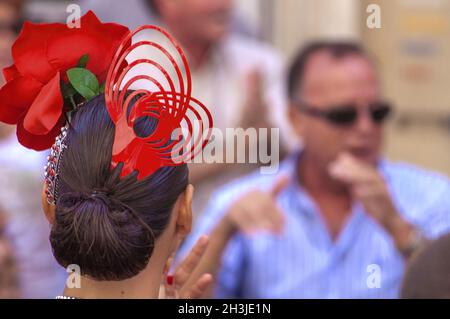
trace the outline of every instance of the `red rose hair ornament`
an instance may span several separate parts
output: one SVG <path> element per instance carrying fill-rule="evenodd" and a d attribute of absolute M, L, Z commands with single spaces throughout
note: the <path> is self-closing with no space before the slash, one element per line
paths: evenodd
<path fill-rule="evenodd" d="M 19 142 L 25 147 L 39 151 L 50 148 L 66 122 L 66 113 L 78 104 L 87 100 L 100 92 L 100 86 L 104 82 L 113 57 L 122 39 L 130 31 L 127 27 L 113 23 L 101 23 L 93 12 L 89 11 L 80 20 L 80 28 L 69 28 L 66 24 L 58 23 L 46 23 L 38 24 L 25 22 L 21 32 L 12 47 L 11 51 L 14 64 L 4 69 L 3 73 L 6 83 L 0 90 L 0 122 L 17 125 L 17 134 Z M 69 85 L 68 72 L 72 69 L 78 69 L 73 71 L 74 78 L 81 75 L 90 79 L 91 87 L 78 87 L 83 97 Z"/>
<path fill-rule="evenodd" d="M 116 166 L 119 162 L 123 162 L 122 177 L 137 169 L 139 180 L 148 176 L 161 167 L 179 165 L 190 160 L 201 151 L 209 140 L 213 123 L 211 114 L 201 102 L 191 96 L 191 74 L 186 58 L 180 47 L 167 32 L 156 26 L 146 25 L 137 29 L 124 38 L 114 58 L 106 80 L 105 97 L 108 110 L 112 120 L 116 126 L 115 136 L 112 153 L 112 167 Z M 136 120 L 142 117 L 153 117 L 157 122 L 156 129 L 147 137 L 136 136 L 133 128 Z M 152 59 L 149 54 L 140 54 L 152 51 L 159 55 L 160 59 Z M 140 87 L 129 94 L 129 89 L 136 85 Z M 177 132 L 181 133 L 183 128 L 188 135 L 173 135 Z M 142 39 L 142 35 L 147 36 L 150 32 L 156 36 Z M 138 39 L 134 44 L 130 41 L 133 37 Z"/>

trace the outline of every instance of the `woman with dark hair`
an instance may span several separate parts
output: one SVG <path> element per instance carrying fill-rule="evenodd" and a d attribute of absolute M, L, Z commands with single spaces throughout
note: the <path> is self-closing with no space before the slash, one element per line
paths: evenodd
<path fill-rule="evenodd" d="M 116 298 L 157 297 L 164 268 L 170 256 L 177 248 L 183 237 L 189 233 L 191 228 L 191 206 L 193 187 L 188 184 L 188 165 L 162 167 L 153 174 L 142 180 L 138 180 L 136 171 L 124 178 L 120 178 L 122 163 L 110 170 L 111 153 L 115 129 L 106 109 L 104 96 L 99 95 L 80 108 L 73 117 L 65 139 L 65 150 L 59 163 L 58 192 L 55 206 L 47 202 L 47 184 L 44 188 L 42 199 L 45 214 L 52 226 L 50 240 L 55 258 L 64 267 L 74 264 L 80 267 L 82 276 L 80 288 L 66 288 L 64 295 L 83 298 L 107 297 Z M 138 134 L 149 135 L 154 127 L 151 117 L 138 122 L 135 128 Z M 207 275 L 189 292 L 182 290 L 184 297 L 195 297 L 197 290 L 205 288 L 211 278 Z M 203 237 L 195 251 L 203 251 L 207 242 Z M 191 258 L 198 254 L 194 253 Z"/>
<path fill-rule="evenodd" d="M 189 111 L 200 121 L 202 129 L 211 128 L 212 122 L 208 111 L 201 103 L 190 96 L 190 84 L 189 69 L 180 48 L 165 31 L 153 26 L 146 26 L 132 33 L 125 27 L 115 24 L 103 24 L 90 12 L 79 20 L 80 28 L 71 29 L 61 24 L 34 24 L 26 23 L 12 50 L 15 64 L 4 70 L 6 85 L 0 89 L 0 121 L 17 125 L 17 135 L 22 145 L 35 150 L 44 150 L 52 145 L 46 168 L 42 202 L 45 214 L 51 226 L 50 241 L 54 256 L 61 266 L 72 270 L 62 298 L 158 298 L 162 281 L 169 297 L 195 298 L 200 296 L 212 281 L 211 275 L 205 274 L 187 286 L 190 276 L 208 244 L 204 236 L 172 276 L 167 276 L 172 255 L 191 228 L 193 187 L 189 184 L 186 160 L 192 158 L 204 145 L 192 140 L 193 146 L 186 151 L 188 139 L 172 137 L 173 130 L 180 128 L 183 121 L 191 128 Z M 144 89 L 128 90 L 130 82 L 122 83 L 125 74 L 136 64 L 125 59 L 132 49 L 131 38 L 142 29 L 161 32 L 174 45 L 182 60 L 187 84 L 180 74 L 178 88 L 174 84 L 174 79 L 167 78 L 171 90 L 166 92 L 158 82 L 159 92 Z M 147 41 L 138 45 L 151 45 L 164 52 L 176 70 L 180 71 L 176 60 L 160 45 Z M 136 62 L 151 64 L 166 75 L 159 62 L 144 58 Z M 136 77 L 155 82 L 151 76 L 141 74 Z M 206 121 L 199 118 L 201 113 L 206 114 Z"/>

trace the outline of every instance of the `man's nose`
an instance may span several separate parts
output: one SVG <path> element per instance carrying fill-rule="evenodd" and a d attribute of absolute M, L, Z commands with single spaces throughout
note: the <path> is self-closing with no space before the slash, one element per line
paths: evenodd
<path fill-rule="evenodd" d="M 373 120 L 371 116 L 370 111 L 368 108 L 364 108 L 366 109 L 360 111 L 358 115 L 358 118 L 355 124 L 355 128 L 361 133 L 365 134 L 369 134 L 373 133 L 376 126 L 377 125 Z"/>

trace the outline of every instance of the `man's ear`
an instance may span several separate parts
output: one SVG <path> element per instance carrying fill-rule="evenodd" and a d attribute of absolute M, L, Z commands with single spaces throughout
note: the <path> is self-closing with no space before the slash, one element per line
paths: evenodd
<path fill-rule="evenodd" d="M 178 212 L 176 224 L 176 234 L 182 236 L 180 237 L 184 237 L 191 232 L 192 224 L 192 201 L 194 190 L 193 185 L 189 184 L 184 192 L 180 195 L 180 199 L 178 207 Z"/>
<path fill-rule="evenodd" d="M 48 221 L 51 225 L 54 223 L 55 219 L 55 209 L 56 209 L 55 205 L 50 204 L 47 202 L 47 198 L 46 194 L 47 186 L 45 182 L 44 183 L 44 184 L 41 196 L 41 201 L 43 210 L 46 217 Z"/>
<path fill-rule="evenodd" d="M 298 111 L 298 106 L 294 105 L 289 105 L 288 114 L 288 118 L 292 128 L 297 136 L 301 138 L 303 137 L 303 127 L 304 129 L 303 120 L 303 116 L 299 110 Z"/>

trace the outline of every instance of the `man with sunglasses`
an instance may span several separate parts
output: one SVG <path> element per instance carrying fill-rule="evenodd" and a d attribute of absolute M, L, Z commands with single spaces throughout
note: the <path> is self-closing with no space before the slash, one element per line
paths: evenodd
<path fill-rule="evenodd" d="M 217 277 L 214 295 L 218 297 L 269 298 L 394 298 L 398 296 L 405 265 L 410 257 L 430 240 L 450 230 L 450 182 L 446 177 L 405 164 L 391 163 L 380 156 L 384 123 L 392 108 L 381 96 L 377 76 L 371 60 L 358 45 L 343 43 L 325 43 L 311 44 L 297 56 L 289 72 L 288 85 L 290 104 L 289 116 L 294 130 L 302 141 L 302 149 L 285 160 L 276 175 L 261 175 L 257 172 L 233 183 L 218 191 L 185 246 L 186 250 L 202 233 L 210 233 L 210 244 L 197 270 L 199 275 L 208 271 Z"/>

